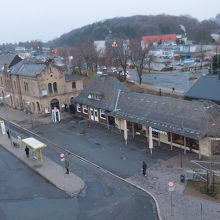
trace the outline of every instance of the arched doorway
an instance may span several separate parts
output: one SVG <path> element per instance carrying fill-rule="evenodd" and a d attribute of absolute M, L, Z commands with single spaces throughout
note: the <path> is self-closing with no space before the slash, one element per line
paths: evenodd
<path fill-rule="evenodd" d="M 36 102 L 37 108 L 37 113 L 40 113 L 40 106 L 39 102 Z"/>
<path fill-rule="evenodd" d="M 71 113 L 75 114 L 76 112 L 76 110 L 75 105 L 73 99 L 74 101 L 74 97 L 73 96 L 70 100 L 70 103 L 69 108 Z"/>
<path fill-rule="evenodd" d="M 35 103 L 33 101 L 32 105 L 33 113 L 35 113 Z"/>
<path fill-rule="evenodd" d="M 13 100 L 11 95 L 10 98 L 10 106 L 13 107 Z"/>
<path fill-rule="evenodd" d="M 54 109 L 55 107 L 59 109 L 60 108 L 59 104 L 59 100 L 57 99 L 53 99 L 51 102 L 51 109 Z"/>

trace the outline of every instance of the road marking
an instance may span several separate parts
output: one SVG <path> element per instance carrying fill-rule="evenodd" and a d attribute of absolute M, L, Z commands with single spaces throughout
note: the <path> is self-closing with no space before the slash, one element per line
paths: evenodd
<path fill-rule="evenodd" d="M 52 146 L 56 146 L 56 148 L 61 149 L 68 153 L 69 154 L 74 156 L 82 161 L 83 161 L 99 169 L 104 172 L 109 174 L 121 180 L 146 193 L 154 200 L 155 204 L 156 204 L 157 216 L 160 219 L 158 220 L 163 220 L 161 216 L 159 205 L 157 201 L 157 200 L 153 194 L 146 189 L 145 189 L 140 186 L 135 184 L 128 180 L 123 178 L 100 166 L 73 152 L 69 151 L 69 150 L 55 144 L 51 141 L 46 138 L 39 135 L 27 129 L 22 127 L 16 123 L 15 123 L 11 121 L 7 121 L 14 126 L 20 128 L 18 129 L 23 130 L 37 137 L 46 141 L 51 144 L 52 144 L 51 148 Z M 4 118 L 3 120 L 5 120 Z M 49 145 L 48 146 L 49 148 Z"/>

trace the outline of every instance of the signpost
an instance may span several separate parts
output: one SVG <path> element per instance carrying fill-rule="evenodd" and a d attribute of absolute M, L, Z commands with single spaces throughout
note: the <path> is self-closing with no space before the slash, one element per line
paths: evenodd
<path fill-rule="evenodd" d="M 62 151 L 59 156 L 61 161 L 64 161 L 65 159 L 65 155 Z"/>
<path fill-rule="evenodd" d="M 174 191 L 175 187 L 175 185 L 173 181 L 169 181 L 168 184 L 168 189 L 170 192 L 171 196 L 171 216 L 173 216 L 173 207 L 172 206 L 173 206 L 172 202 L 173 204 L 172 199 L 172 192 Z"/>

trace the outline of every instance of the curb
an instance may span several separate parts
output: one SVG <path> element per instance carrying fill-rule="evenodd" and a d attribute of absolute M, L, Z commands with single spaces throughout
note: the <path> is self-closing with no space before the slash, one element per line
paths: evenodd
<path fill-rule="evenodd" d="M 63 188 L 57 185 L 53 182 L 47 178 L 48 177 L 39 172 L 31 166 L 24 160 L 23 160 L 20 158 L 15 154 L 13 154 L 10 150 L 9 151 L 7 147 L 4 147 L 4 145 L 0 144 L 0 148 L 1 147 L 11 154 L 18 159 L 18 160 L 22 162 L 28 167 L 34 171 L 48 182 L 52 185 L 70 195 L 71 195 L 80 193 L 85 187 L 85 182 L 84 185 L 82 188 L 83 189 L 78 190 L 74 192 L 71 192 L 67 191 Z"/>
<path fill-rule="evenodd" d="M 125 179 L 119 176 L 92 162 L 72 152 L 59 146 L 56 146 L 70 154 L 87 163 L 103 171 L 104 172 L 109 174 L 125 182 L 142 191 L 148 194 L 154 201 L 156 205 L 157 217 L 160 219 L 158 220 L 163 220 L 161 216 L 160 208 L 157 200 L 153 194 L 147 190 L 141 187 L 140 186 L 133 183 L 132 182 Z M 36 134 L 33 132 L 27 129 L 20 126 L 19 124 L 9 121 L 9 123 L 13 124 L 13 125 L 18 127 L 23 130 L 24 130 L 29 133 L 33 134 L 33 135 L 46 140 L 50 143 L 52 143 L 52 142 L 44 137 L 39 136 L 41 135 Z M 58 188 L 55 184 L 51 183 L 54 185 Z M 38 174 L 42 176 L 42 175 L 37 172 Z M 31 168 L 28 164 L 27 165 Z M 48 182 L 50 182 L 49 179 Z M 83 186 L 83 188 L 82 191 L 84 188 Z M 79 193 L 81 190 L 78 192 Z M 47 179 L 46 177 L 45 179 Z"/>

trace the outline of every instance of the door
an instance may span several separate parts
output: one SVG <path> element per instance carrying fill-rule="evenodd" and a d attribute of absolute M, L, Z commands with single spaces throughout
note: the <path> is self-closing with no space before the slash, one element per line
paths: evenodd
<path fill-rule="evenodd" d="M 95 120 L 94 113 L 94 109 L 92 108 L 90 108 L 90 118 L 91 120 Z"/>
<path fill-rule="evenodd" d="M 94 109 L 94 119 L 95 121 L 99 121 L 98 118 L 98 110 L 96 109 Z"/>

